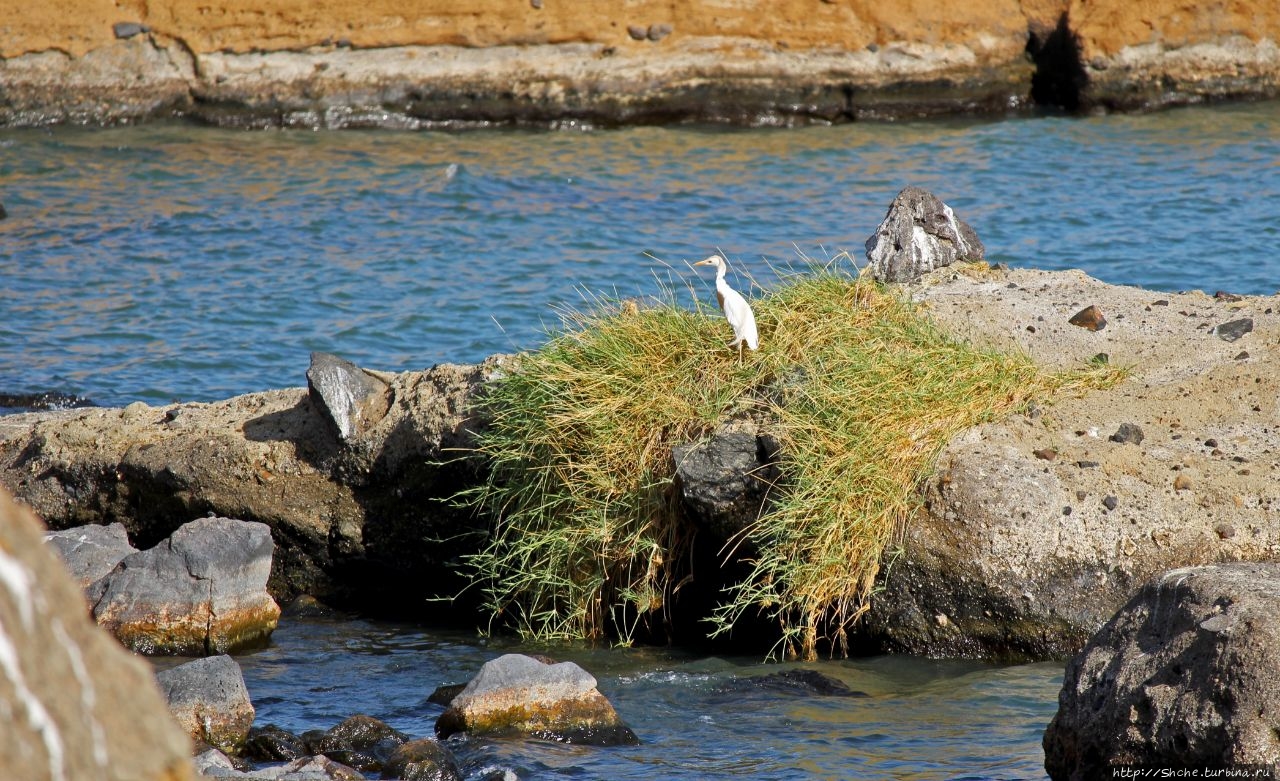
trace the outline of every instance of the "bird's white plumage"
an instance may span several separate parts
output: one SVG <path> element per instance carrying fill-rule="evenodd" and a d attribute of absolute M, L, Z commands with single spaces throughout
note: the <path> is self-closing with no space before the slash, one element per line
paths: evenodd
<path fill-rule="evenodd" d="M 723 258 L 718 255 L 714 255 L 692 265 L 713 265 L 716 269 L 716 289 L 723 312 L 734 332 L 735 340 L 728 346 L 741 349 L 743 343 L 753 351 L 758 349 L 758 335 L 753 312 L 746 300 L 736 291 L 730 287 L 725 278 L 727 271 L 727 264 Z"/>

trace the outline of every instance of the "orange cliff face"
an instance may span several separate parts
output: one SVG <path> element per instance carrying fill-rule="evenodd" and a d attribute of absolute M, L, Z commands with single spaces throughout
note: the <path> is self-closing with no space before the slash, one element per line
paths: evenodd
<path fill-rule="evenodd" d="M 692 39 L 749 39 L 795 49 L 834 49 L 853 51 L 899 41 L 997 50 L 1006 56 L 1018 53 L 1025 39 L 1026 21 L 1023 5 L 1065 7 L 1065 2 L 1020 3 L 1015 0 L 945 2 L 919 0 L 718 0 L 690 3 L 650 0 L 623 2 L 616 0 L 524 0 L 502 4 L 453 0 L 370 0 L 360 3 L 337 0 L 65 0 L 59 3 L 27 3 L 8 15 L 0 27 L 0 58 L 54 49 L 76 56 L 114 42 L 113 25 L 122 21 L 143 24 L 156 33 L 182 42 L 192 53 L 296 50 L 342 41 L 361 48 L 448 45 L 472 47 L 574 43 L 589 43 L 621 47 L 643 47 L 648 41 L 636 41 L 628 29 L 669 25 L 669 42 L 677 45 Z"/>
<path fill-rule="evenodd" d="M 127 121 L 182 113 L 225 124 L 389 124 L 587 121 L 608 124 L 695 120 L 755 125 L 1017 112 L 1041 102 L 1074 110 L 1147 108 L 1216 99 L 1280 96 L 1280 7 L 1271 0 L 1225 0 L 1207 5 L 1185 0 L 704 0 L 510 0 L 502 4 L 469 0 L 64 0 L 58 3 L 23 3 L 0 22 L 0 125 Z"/>

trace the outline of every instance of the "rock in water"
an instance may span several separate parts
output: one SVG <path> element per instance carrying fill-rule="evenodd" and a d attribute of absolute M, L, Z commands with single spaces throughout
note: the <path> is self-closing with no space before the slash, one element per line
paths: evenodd
<path fill-rule="evenodd" d="M 113 570 L 125 557 L 138 552 L 129 542 L 125 527 L 119 522 L 107 526 L 89 525 L 46 534 L 46 543 L 54 548 L 82 588 L 86 589 Z"/>
<path fill-rule="evenodd" d="M 111 637 L 88 621 L 82 593 L 56 557 L 42 541 L 43 528 L 33 515 L 0 490 L 0 713 L 5 714 L 0 732 L 0 779 L 100 779 L 104 781 L 189 781 L 194 778 L 190 757 L 190 742 L 170 717 L 148 665 L 124 651 Z"/>
<path fill-rule="evenodd" d="M 1280 697 L 1280 623 L 1274 619 L 1280 599 L 1280 564 L 1234 563 L 1175 569 L 1148 582 L 1088 643 L 1067 667 L 1057 713 L 1044 735 L 1045 768 L 1055 781 L 1111 777 L 1112 764 L 1190 767 L 1273 765 L 1280 749 L 1274 728 Z"/>
<path fill-rule="evenodd" d="M 882 282 L 910 282 L 931 271 L 959 261 L 980 261 L 985 259 L 985 249 L 972 227 L 956 217 L 951 207 L 926 190 L 909 185 L 899 193 L 890 206 L 885 218 L 865 244 L 868 269 L 875 279 Z"/>
<path fill-rule="evenodd" d="M 708 530 L 720 541 L 728 540 L 758 519 L 767 503 L 769 492 L 781 474 L 776 462 L 777 443 L 770 436 L 758 434 L 753 425 L 740 423 L 733 427 L 723 427 L 703 442 L 673 447 L 672 453 L 677 488 L 686 510 L 700 528 Z"/>
<path fill-rule="evenodd" d="M 156 677 L 168 703 L 169 710 L 190 736 L 221 750 L 235 754 L 245 743 L 255 714 L 239 665 L 229 656 L 219 655 L 196 660 L 159 672 Z"/>
<path fill-rule="evenodd" d="M 226 518 L 204 518 L 184 524 L 172 536 L 154 548 L 127 556 L 114 570 L 91 587 L 89 597 L 95 619 L 131 649 L 148 654 L 202 655 L 228 652 L 264 641 L 277 626 L 280 610 L 266 589 L 274 546 L 267 525 Z"/>
<path fill-rule="evenodd" d="M 311 364 L 307 372 L 309 393 L 313 403 L 325 412 L 343 441 L 358 437 L 386 414 L 390 406 L 390 393 L 388 384 L 374 377 L 351 362 L 330 354 L 315 352 L 311 356 Z"/>
<path fill-rule="evenodd" d="M 460 781 L 464 777 L 452 753 L 434 740 L 425 738 L 408 742 L 400 746 L 389 758 L 384 769 L 383 778 L 394 778 L 406 781 Z"/>
<path fill-rule="evenodd" d="M 633 731 L 623 723 L 610 703 L 597 689 L 595 678 L 573 662 L 547 664 L 522 654 L 507 654 L 486 663 L 477 675 L 452 702 L 436 723 L 437 735 L 442 738 L 460 732 L 501 736 L 532 737 L 588 745 L 634 745 L 640 743 Z"/>

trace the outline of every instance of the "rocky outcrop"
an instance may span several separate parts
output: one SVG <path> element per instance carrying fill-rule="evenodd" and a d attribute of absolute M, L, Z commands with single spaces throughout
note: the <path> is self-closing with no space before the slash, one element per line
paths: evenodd
<path fill-rule="evenodd" d="M 422 607 L 424 595 L 454 594 L 461 588 L 444 565 L 464 547 L 471 519 L 444 501 L 475 474 L 476 465 L 463 456 L 480 422 L 471 417 L 468 402 L 488 379 L 500 373 L 505 358 L 498 356 L 478 366 L 440 365 L 428 371 L 394 375 L 387 384 L 392 400 L 387 412 L 361 434 L 341 441 L 331 422 L 302 388 L 251 394 L 212 404 L 195 403 L 153 407 L 138 403 L 122 409 L 93 408 L 0 417 L 0 481 L 57 528 L 122 521 L 139 547 L 156 545 L 187 521 L 211 514 L 267 524 L 277 545 L 269 588 L 282 601 L 302 592 L 339 601 L 356 597 Z M 438 573 L 438 579 L 422 579 L 422 572 Z"/>
<path fill-rule="evenodd" d="M 450 750 L 433 739 L 413 739 L 382 721 L 366 715 L 354 715 L 328 730 L 313 730 L 299 737 L 273 725 L 251 729 L 242 755 L 257 762 L 269 763 L 287 761 L 287 765 L 270 767 L 246 774 L 223 774 L 241 778 L 288 778 L 289 773 L 324 772 L 340 778 L 352 773 L 390 779 L 445 781 L 463 778 L 457 762 Z"/>
<path fill-rule="evenodd" d="M 255 715 L 239 665 L 229 656 L 217 655 L 188 662 L 159 672 L 156 677 L 171 712 L 178 723 L 194 739 L 226 752 L 237 753 L 246 740 Z"/>
<path fill-rule="evenodd" d="M 891 204 L 885 217 L 865 245 L 867 261 L 866 269 L 878 282 L 912 282 L 922 275 L 958 262 L 977 262 L 985 260 L 985 248 L 971 226 L 957 217 L 953 209 L 930 192 L 910 185 L 900 192 Z"/>
<path fill-rule="evenodd" d="M 705 120 L 760 124 L 839 121 L 976 112 L 1002 114 L 1029 108 L 1033 99 L 1075 107 L 1140 107 L 1226 97 L 1275 95 L 1280 77 L 1280 11 L 1261 1 L 1195 8 L 1170 0 L 1135 5 L 1117 0 L 1000 0 L 929 4 L 859 0 L 675 4 L 646 0 L 620 4 L 607 2 L 494 4 L 393 0 L 371 7 L 329 2 L 306 4 L 228 0 L 212 12 L 191 0 L 117 4 L 96 0 L 73 0 L 57 7 L 27 3 L 10 14 L 0 46 L 0 125 L 126 121 L 178 113 L 215 123 L 320 127 L 469 125 L 495 123 L 621 123 Z"/>
<path fill-rule="evenodd" d="M 204 518 L 184 524 L 159 546 L 125 557 L 112 571 L 91 585 L 87 591 L 94 619 L 131 649 L 144 654 L 198 655 L 229 652 L 265 642 L 276 626 L 281 611 L 266 589 L 271 567 L 273 544 L 268 526 L 226 518 Z"/>
<path fill-rule="evenodd" d="M 590 745 L 632 745 L 639 742 L 633 731 L 621 721 L 613 707 L 597 689 L 595 678 L 571 661 L 551 664 L 520 654 L 507 654 L 484 664 L 480 671 L 452 701 L 436 723 L 437 735 L 442 738 L 461 732 L 477 735 L 536 738 Z"/>
<path fill-rule="evenodd" d="M 1067 667 L 1057 714 L 1044 734 L 1045 768 L 1055 781 L 1109 777 L 1112 765 L 1210 768 L 1272 765 L 1280 754 L 1274 715 L 1280 708 L 1280 622 L 1276 621 L 1280 602 L 1280 564 L 1224 564 L 1172 570 L 1150 581 L 1097 633 Z"/>
<path fill-rule="evenodd" d="M 189 756 L 190 744 L 168 713 L 148 665 L 121 649 L 115 641 L 87 618 L 81 591 L 42 540 L 44 530 L 37 519 L 0 490 L 0 712 L 6 714 L 4 728 L 0 730 L 0 777 L 16 779 L 105 779 L 109 781 L 180 781 L 194 778 Z"/>
<path fill-rule="evenodd" d="M 1128 378 L 1112 389 L 1065 395 L 1048 408 L 1030 405 L 1023 414 L 972 429 L 956 437 L 941 453 L 934 475 L 923 485 L 924 509 L 904 530 L 899 551 L 886 567 L 857 639 L 865 649 L 942 656 L 1060 657 L 1075 653 L 1145 581 L 1171 568 L 1226 561 L 1270 561 L 1280 552 L 1279 484 L 1273 455 L 1280 447 L 1280 431 L 1274 427 L 1280 390 L 1280 297 L 1211 296 L 1198 291 L 1170 294 L 1105 284 L 1078 272 L 972 269 L 942 271 L 907 289 L 947 331 L 983 344 L 1022 350 L 1044 366 L 1069 368 L 1104 359 L 1131 372 Z M 1093 302 L 1107 313 L 1108 327 L 1093 332 L 1068 323 L 1072 315 Z M 1233 343 L 1212 334 L 1215 324 L 1251 316 L 1255 330 Z M 1141 429 L 1144 437 L 1116 436 L 1127 424 Z"/>

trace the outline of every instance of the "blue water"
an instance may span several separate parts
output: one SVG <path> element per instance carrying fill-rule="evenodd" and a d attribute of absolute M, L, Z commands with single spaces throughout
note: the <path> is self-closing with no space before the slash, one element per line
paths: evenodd
<path fill-rule="evenodd" d="M 800 781 L 806 779 L 922 781 L 948 779 L 1042 780 L 1045 776 L 1039 739 L 1055 711 L 1063 665 L 1047 663 L 1000 667 L 976 662 L 889 657 L 798 665 L 761 665 L 758 659 L 700 658 L 667 649 L 532 648 L 483 643 L 473 636 L 361 621 L 337 622 L 285 618 L 270 648 L 238 658 L 260 725 L 272 723 L 296 733 L 329 728 L 356 712 L 374 716 L 415 737 L 431 736 L 443 707 L 425 701 L 436 685 L 469 681 L 484 662 L 506 652 L 535 651 L 576 662 L 597 677 L 598 687 L 642 740 L 639 747 L 595 748 L 539 742 L 467 740 L 449 742 L 470 780 L 494 770 L 507 769 L 526 781 L 561 778 L 651 781 L 655 779 Z M 862 699 L 765 692 L 735 685 L 735 680 L 800 666 L 818 670 L 869 696 Z"/>
<path fill-rule="evenodd" d="M 174 126 L 0 130 L 0 264 L 0 392 L 61 391 L 109 405 L 219 399 L 244 392 L 303 385 L 310 350 L 331 351 L 374 369 L 406 370 L 536 346 L 565 308 L 582 308 L 590 294 L 711 296 L 709 275 L 697 276 L 685 265 L 719 247 L 729 254 L 738 286 L 775 284 L 774 269 L 847 255 L 862 263 L 863 245 L 899 189 L 911 183 L 933 190 L 976 228 L 993 262 L 1056 269 L 1076 267 L 1107 281 L 1158 288 L 1276 293 L 1280 225 L 1280 102 L 1122 116 L 882 124 L 767 130 L 641 128 L 596 132 L 248 132 Z"/>
<path fill-rule="evenodd" d="M 245 132 L 172 125 L 99 129 L 0 130 L 0 331 L 0 393 L 59 391 L 111 405 L 218 399 L 245 392 L 303 385 L 310 350 L 332 351 L 373 369 L 408 370 L 536 346 L 564 309 L 581 308 L 596 294 L 711 299 L 710 279 L 686 266 L 719 247 L 729 255 L 739 289 L 776 284 L 776 270 L 814 261 L 862 262 L 862 246 L 899 190 L 910 183 L 932 189 L 978 230 L 992 262 L 1051 269 L 1080 268 L 1103 280 L 1167 290 L 1197 288 L 1259 294 L 1276 293 L 1280 231 L 1280 102 L 1124 116 L 851 125 L 782 130 L 630 129 L 602 132 Z M 735 701 L 721 690 L 735 676 L 769 672 L 751 660 L 700 659 L 652 650 L 555 651 L 586 666 L 646 743 L 638 748 L 593 750 L 542 744 L 476 743 L 462 753 L 473 778 L 487 766 L 513 768 L 521 778 L 700 779 L 1043 779 L 1040 734 L 1055 711 L 1061 664 L 1010 667 L 892 658 L 827 663 L 823 669 L 872 696 L 855 700 L 753 695 Z M 363 622 L 324 624 L 285 620 L 271 647 L 241 659 L 260 723 L 300 731 L 329 727 L 355 712 L 370 713 L 415 736 L 428 735 L 440 708 L 424 701 L 436 684 L 465 680 L 499 649 L 469 637 Z"/>

